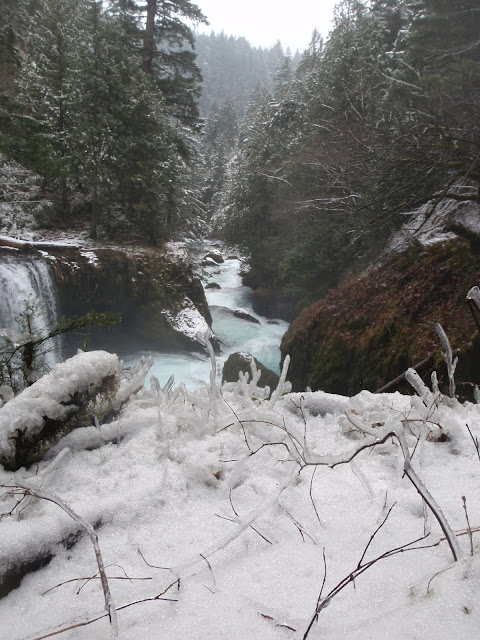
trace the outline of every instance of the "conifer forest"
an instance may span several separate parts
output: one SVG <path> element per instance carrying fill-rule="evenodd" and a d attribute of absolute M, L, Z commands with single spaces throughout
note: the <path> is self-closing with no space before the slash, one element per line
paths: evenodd
<path fill-rule="evenodd" d="M 403 222 L 401 213 L 442 197 L 455 184 L 457 199 L 479 198 L 459 186 L 479 184 L 480 5 L 474 0 L 344 0 L 337 5 L 332 31 L 324 41 L 316 31 L 303 53 L 284 51 L 280 43 L 270 49 L 253 48 L 245 39 L 218 34 L 195 34 L 195 27 L 207 20 L 198 7 L 188 0 L 135 2 L 131 0 L 3 0 L 0 21 L 1 73 L 0 147 L 4 158 L 11 158 L 42 175 L 44 193 L 51 202 L 51 225 L 88 225 L 92 236 L 142 237 L 157 243 L 189 229 L 215 228 L 215 233 L 243 246 L 250 258 L 250 284 L 263 290 L 264 305 L 288 317 L 320 297 L 346 273 L 371 262 L 392 231 Z"/>
<path fill-rule="evenodd" d="M 226 640 L 477 640 L 480 636 L 480 148 L 480 0 L 338 0 L 328 34 L 314 27 L 328 2 L 312 1 L 312 30 L 306 50 L 293 51 L 274 36 L 271 46 L 256 46 L 246 36 L 210 29 L 206 0 L 39 0 L 0 0 L 0 640 Z M 291 19 L 304 9 L 298 4 L 273 3 Z M 248 1 L 223 0 L 237 20 Z"/>

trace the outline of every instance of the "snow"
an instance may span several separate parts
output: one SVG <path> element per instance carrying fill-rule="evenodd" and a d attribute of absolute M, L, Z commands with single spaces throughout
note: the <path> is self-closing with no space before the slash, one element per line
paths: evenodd
<path fill-rule="evenodd" d="M 98 264 L 98 259 L 96 255 L 93 251 L 80 251 L 80 255 L 86 258 L 87 258 L 88 263 L 94 265 Z"/>
<path fill-rule="evenodd" d="M 480 211 L 478 203 L 469 200 L 460 202 L 447 196 L 432 209 L 433 203 L 429 202 L 412 212 L 405 214 L 411 217 L 392 238 L 386 250 L 387 254 L 405 249 L 413 239 L 418 239 L 424 246 L 453 239 L 457 235 L 448 229 L 449 225 L 454 222 L 475 233 L 480 234 Z M 451 189 L 453 195 L 467 192 L 468 187 L 457 187 Z"/>
<path fill-rule="evenodd" d="M 184 303 L 185 306 L 175 314 L 173 314 L 167 311 L 163 312 L 165 317 L 173 329 L 195 342 L 197 341 L 197 335 L 206 333 L 209 329 L 207 322 L 189 298 L 185 298 Z"/>
<path fill-rule="evenodd" d="M 323 605 L 307 636 L 311 640 L 391 640 L 477 638 L 480 632 L 480 550 L 478 532 L 480 521 L 480 459 L 473 440 L 480 436 L 480 406 L 445 397 L 409 375 L 420 395 L 376 394 L 364 391 L 352 398 L 317 392 L 289 393 L 286 381 L 268 398 L 246 383 L 208 384 L 191 393 L 182 386 L 161 390 L 153 378 L 150 389 L 133 393 L 149 363 L 143 362 L 124 388 L 131 399 L 112 423 L 75 429 L 51 450 L 49 458 L 34 468 L 14 473 L 0 470 L 0 485 L 29 487 L 56 496 L 88 523 L 95 524 L 113 601 L 118 610 L 119 637 L 123 640 L 223 639 L 299 640 L 304 638 L 319 600 Z M 72 546 L 60 543 L 80 528 L 59 505 L 43 499 L 27 498 L 13 514 L 0 520 L 0 566 L 49 551 L 55 555 L 48 565 L 26 576 L 0 603 L 0 640 L 45 637 L 46 629 L 60 629 L 104 615 L 104 600 L 92 543 L 85 534 Z M 414 471 L 431 494 L 455 533 L 461 556 L 456 563 L 436 519 L 404 472 L 404 457 L 395 437 L 361 451 L 350 463 L 331 465 L 392 430 L 404 438 Z M 99 640 L 108 637 L 106 616 L 92 623 L 65 631 L 58 638 Z M 0 511 L 7 514 L 20 496 L 18 488 L 15 496 L 4 495 Z M 369 561 L 417 539 L 411 548 L 368 565 Z M 470 547 L 463 495 L 473 533 L 473 556 Z M 345 577 L 348 585 L 330 598 L 329 594 Z M 359 567 L 367 567 L 352 583 L 347 578 Z M 99 367 L 117 365 L 99 354 Z M 87 367 L 80 366 L 80 377 L 88 377 Z"/>
<path fill-rule="evenodd" d="M 62 420 L 68 413 L 70 409 L 68 405 L 72 398 L 74 393 L 86 390 L 103 379 L 118 373 L 119 363 L 116 355 L 100 351 L 93 351 L 86 353 L 80 353 L 63 363 L 57 364 L 50 373 L 44 376 L 33 385 L 27 388 L 20 394 L 5 404 L 0 411 L 0 460 L 12 459 L 15 454 L 15 442 L 18 437 L 18 430 L 22 431 L 24 437 L 29 439 L 40 433 L 44 426 L 44 417 L 47 416 L 54 420 Z"/>

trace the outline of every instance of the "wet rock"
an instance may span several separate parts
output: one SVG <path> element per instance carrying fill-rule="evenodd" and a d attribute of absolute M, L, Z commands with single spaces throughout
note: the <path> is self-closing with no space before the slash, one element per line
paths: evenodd
<path fill-rule="evenodd" d="M 205 288 L 208 289 L 221 289 L 221 287 L 218 283 L 214 282 L 210 282 L 206 284 Z"/>
<path fill-rule="evenodd" d="M 219 264 L 212 258 L 208 256 L 207 256 L 202 259 L 202 265 L 207 266 L 216 266 Z"/>
<path fill-rule="evenodd" d="M 245 310 L 240 308 L 241 309 L 236 309 L 233 313 L 233 315 L 237 318 L 253 323 L 261 324 L 260 321 Z"/>
<path fill-rule="evenodd" d="M 122 324 L 112 332 L 103 330 L 93 334 L 93 346 L 105 346 L 115 350 L 119 341 L 123 344 L 127 342 L 139 349 L 157 349 L 200 348 L 189 336 L 180 334 L 167 319 L 176 316 L 193 304 L 207 324 L 211 325 L 211 318 L 201 280 L 194 275 L 192 263 L 184 246 L 180 243 L 168 243 L 162 248 L 134 248 L 104 247 L 86 250 L 79 247 L 54 247 L 48 250 L 47 259 L 57 286 L 62 316 L 82 316 L 89 311 L 121 313 Z"/>
<path fill-rule="evenodd" d="M 224 259 L 220 252 L 216 251 L 210 251 L 203 259 L 203 261 L 204 265 L 207 261 L 212 261 L 216 264 L 220 264 L 224 263 Z"/>
<path fill-rule="evenodd" d="M 222 382 L 234 382 L 238 381 L 239 372 L 248 372 L 251 378 L 251 362 L 253 357 L 256 368 L 262 372 L 259 381 L 258 386 L 262 387 L 269 386 L 272 391 L 277 387 L 279 380 L 279 376 L 265 366 L 253 356 L 245 352 L 235 352 L 229 356 L 223 367 L 222 376 Z"/>

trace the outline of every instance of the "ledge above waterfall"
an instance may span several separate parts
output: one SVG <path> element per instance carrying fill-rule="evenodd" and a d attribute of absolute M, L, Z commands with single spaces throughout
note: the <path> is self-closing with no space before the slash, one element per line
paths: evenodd
<path fill-rule="evenodd" d="M 1 237 L 0 248 L 9 246 L 8 255 L 16 254 L 18 261 L 26 254 L 35 255 L 44 260 L 48 265 L 58 292 L 60 314 L 66 316 L 80 316 L 90 311 L 120 313 L 123 319 L 120 328 L 103 336 L 109 340 L 108 348 L 114 348 L 117 341 L 121 348 L 133 345 L 139 349 L 189 349 L 202 350 L 196 339 L 196 333 L 211 325 L 211 317 L 201 282 L 194 273 L 186 246 L 181 243 L 167 243 L 163 248 L 127 247 L 51 241 L 27 242 Z M 95 347 L 104 346 L 98 340 Z"/>

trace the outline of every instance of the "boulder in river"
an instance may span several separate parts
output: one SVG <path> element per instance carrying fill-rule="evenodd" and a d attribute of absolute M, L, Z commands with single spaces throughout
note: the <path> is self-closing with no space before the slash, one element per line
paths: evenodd
<path fill-rule="evenodd" d="M 239 372 L 247 372 L 251 377 L 251 365 L 252 357 L 255 364 L 256 368 L 262 372 L 259 381 L 258 386 L 262 387 L 269 386 L 272 391 L 277 387 L 279 380 L 279 376 L 265 366 L 253 356 L 245 352 L 235 352 L 229 356 L 224 365 L 222 373 L 222 382 L 238 382 Z"/>
<path fill-rule="evenodd" d="M 239 309 L 234 310 L 233 315 L 237 318 L 245 320 L 249 322 L 261 324 L 259 320 L 253 316 L 247 311 L 245 309 L 239 308 Z"/>
<path fill-rule="evenodd" d="M 205 288 L 208 289 L 220 289 L 221 287 L 218 283 L 214 282 L 210 282 L 206 284 Z"/>
<path fill-rule="evenodd" d="M 202 262 L 205 264 L 211 264 L 212 262 L 216 264 L 220 264 L 224 263 L 224 259 L 220 252 L 214 251 L 210 251 L 209 253 L 205 255 Z"/>

